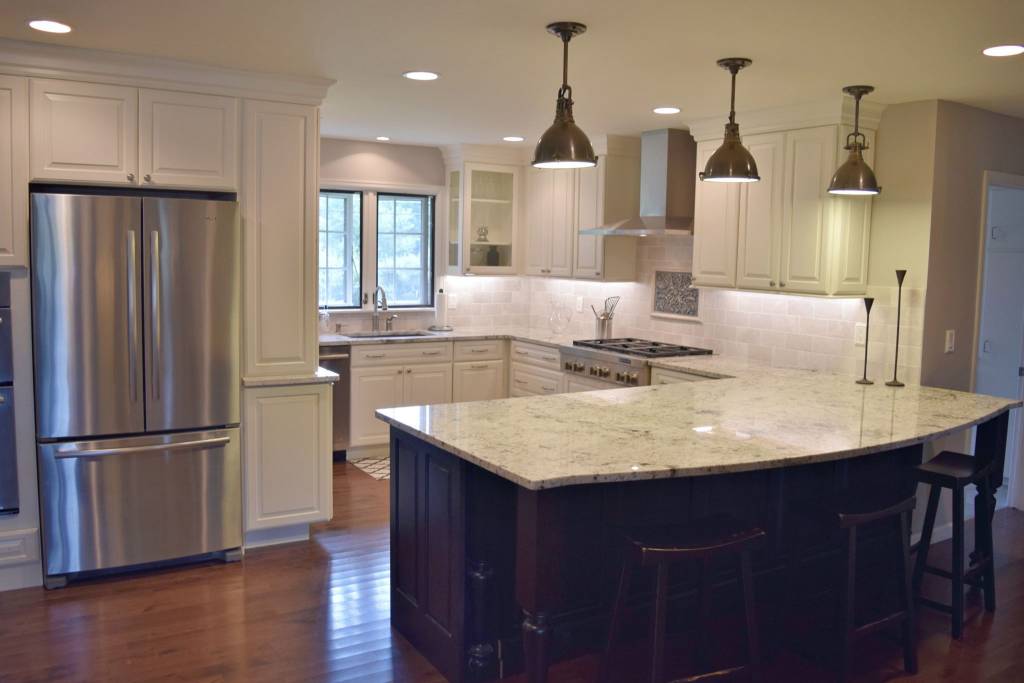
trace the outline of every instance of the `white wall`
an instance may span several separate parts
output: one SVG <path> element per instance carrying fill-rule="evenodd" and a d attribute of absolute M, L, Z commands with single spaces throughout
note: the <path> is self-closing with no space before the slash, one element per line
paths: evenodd
<path fill-rule="evenodd" d="M 326 138 L 322 138 L 320 147 L 321 181 L 323 185 L 336 184 L 402 186 L 444 186 L 444 167 L 441 152 L 437 147 L 416 146 Z"/>

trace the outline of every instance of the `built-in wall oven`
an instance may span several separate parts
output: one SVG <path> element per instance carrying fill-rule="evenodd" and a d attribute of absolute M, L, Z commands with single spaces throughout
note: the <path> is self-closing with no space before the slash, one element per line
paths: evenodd
<path fill-rule="evenodd" d="M 19 496 L 17 478 L 17 460 L 13 398 L 14 400 L 10 292 L 10 273 L 0 273 L 0 515 L 13 515 L 19 512 Z"/>

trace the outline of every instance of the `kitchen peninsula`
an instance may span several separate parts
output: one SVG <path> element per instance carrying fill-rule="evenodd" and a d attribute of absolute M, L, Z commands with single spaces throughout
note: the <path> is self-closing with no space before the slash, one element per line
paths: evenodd
<path fill-rule="evenodd" d="M 784 539 L 793 524 L 785 505 L 795 499 L 851 491 L 911 491 L 910 470 L 921 461 L 924 443 L 977 425 L 976 456 L 1000 460 L 993 483 L 1001 482 L 1009 411 L 1020 403 L 988 396 L 924 387 L 857 386 L 846 376 L 738 364 L 714 357 L 652 361 L 652 365 L 715 379 L 710 381 L 456 404 L 378 410 L 378 416 L 391 425 L 392 616 L 394 625 L 452 681 L 487 679 L 524 665 L 531 683 L 546 680 L 548 661 L 596 649 L 604 630 L 620 554 L 616 529 L 624 525 L 681 520 L 723 511 L 759 524 L 770 538 L 754 563 L 758 585 L 775 586 L 785 565 Z M 685 584 L 673 593 L 686 600 Z"/>

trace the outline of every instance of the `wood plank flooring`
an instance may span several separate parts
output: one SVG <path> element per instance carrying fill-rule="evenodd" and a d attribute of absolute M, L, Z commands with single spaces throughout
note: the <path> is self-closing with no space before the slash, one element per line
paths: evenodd
<path fill-rule="evenodd" d="M 242 564 L 213 564 L 99 580 L 52 592 L 36 589 L 0 593 L 0 683 L 38 682 L 274 681 L 401 682 L 436 683 L 444 679 L 389 626 L 388 481 L 377 481 L 351 465 L 340 462 L 335 469 L 335 519 L 314 529 L 311 541 L 250 551 Z M 921 674 L 903 678 L 898 647 L 883 640 L 865 642 L 858 650 L 856 682 L 867 683 L 891 680 L 1024 682 L 1024 512 L 1000 511 L 996 526 L 998 610 L 994 616 L 982 613 L 978 594 L 970 593 L 965 640 L 955 643 L 948 638 L 948 618 L 926 610 L 921 613 Z M 783 654 L 769 664 L 768 681 L 831 681 L 829 673 L 795 656 Z M 596 657 L 587 657 L 554 666 L 552 683 L 590 683 L 596 672 Z M 948 542 L 932 553 L 936 564 L 948 559 Z M 641 664 L 634 669 L 638 681 L 645 675 Z"/>

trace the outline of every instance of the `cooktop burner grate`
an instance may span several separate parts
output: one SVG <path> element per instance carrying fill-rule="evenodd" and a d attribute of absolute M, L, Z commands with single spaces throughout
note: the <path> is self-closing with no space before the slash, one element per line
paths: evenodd
<path fill-rule="evenodd" d="M 579 340 L 572 342 L 576 346 L 602 350 L 621 354 L 648 358 L 695 355 L 711 355 L 711 350 L 634 338 L 615 338 L 600 340 Z"/>

